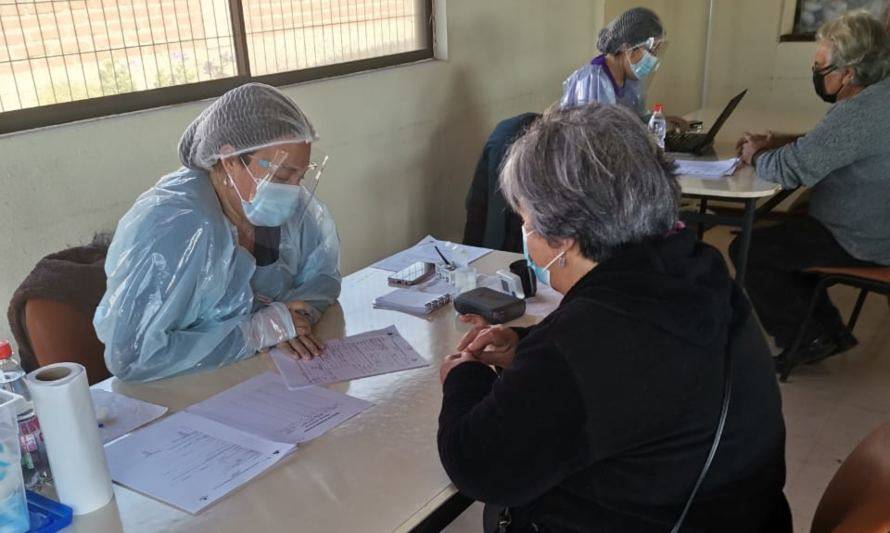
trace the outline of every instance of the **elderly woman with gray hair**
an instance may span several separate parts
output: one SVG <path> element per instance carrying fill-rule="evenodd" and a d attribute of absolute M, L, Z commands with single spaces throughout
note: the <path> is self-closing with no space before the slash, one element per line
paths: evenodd
<path fill-rule="evenodd" d="M 784 495 L 784 430 L 779 393 L 765 343 L 744 297 L 732 279 L 719 252 L 677 227 L 679 191 L 671 166 L 635 115 L 620 106 L 594 104 L 549 112 L 512 146 L 500 179 L 506 198 L 522 218 L 528 259 L 539 279 L 565 295 L 560 307 L 535 327 L 476 326 L 441 366 L 444 395 L 439 421 L 438 445 L 443 465 L 460 492 L 486 503 L 486 531 L 668 531 L 685 518 L 685 531 L 790 531 L 790 514 Z M 725 415 L 721 439 L 716 427 Z"/>
<path fill-rule="evenodd" d="M 784 189 L 810 188 L 809 215 L 753 232 L 748 261 L 747 290 L 762 323 L 780 349 L 790 349 L 805 318 L 818 281 L 803 271 L 812 267 L 849 267 L 890 265 L 890 87 L 890 38 L 879 20 L 861 10 L 825 24 L 816 35 L 818 43 L 813 68 L 814 91 L 825 101 L 834 104 L 816 127 L 803 136 L 747 135 L 738 143 L 741 157 L 755 168 L 759 178 L 780 184 Z M 857 343 L 826 294 L 821 297 L 796 360 L 814 362 L 845 351 Z M 788 355 L 785 351 L 776 358 L 777 369 L 782 371 Z M 730 254 L 734 257 L 738 244 L 733 243 Z"/>

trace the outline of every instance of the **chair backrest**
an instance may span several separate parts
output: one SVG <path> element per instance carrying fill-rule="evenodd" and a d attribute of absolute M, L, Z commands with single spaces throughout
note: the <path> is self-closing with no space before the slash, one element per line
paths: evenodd
<path fill-rule="evenodd" d="M 78 362 L 86 368 L 88 379 L 91 385 L 111 376 L 104 363 L 104 346 L 97 337 L 90 317 L 78 309 L 66 303 L 48 299 L 31 299 L 25 303 L 25 326 L 33 352 L 39 366 L 60 362 Z"/>
<path fill-rule="evenodd" d="M 874 431 L 857 446 L 840 467 L 826 489 L 815 514 L 812 526 L 812 533 L 834 532 L 883 533 L 890 531 L 890 424 L 886 424 Z"/>

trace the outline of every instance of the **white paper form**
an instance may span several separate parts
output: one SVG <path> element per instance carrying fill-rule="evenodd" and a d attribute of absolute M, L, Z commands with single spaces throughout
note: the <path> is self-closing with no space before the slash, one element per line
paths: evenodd
<path fill-rule="evenodd" d="M 131 398 L 121 394 L 99 389 L 90 389 L 92 400 L 99 424 L 99 432 L 103 444 L 110 442 L 161 417 L 168 411 L 166 407 L 145 402 Z"/>
<path fill-rule="evenodd" d="M 689 160 L 683 160 L 679 159 L 675 160 L 677 166 L 675 171 L 678 176 L 688 176 L 703 179 L 722 179 L 723 177 L 732 175 L 740 164 L 739 158 L 734 158 L 730 159 L 713 161 Z"/>
<path fill-rule="evenodd" d="M 319 437 L 327 431 L 374 405 L 369 402 L 319 387 L 306 387 L 295 390 L 288 389 L 282 377 L 273 373 L 265 373 L 235 386 L 200 403 L 190 406 L 186 411 L 272 441 L 297 444 Z"/>
<path fill-rule="evenodd" d="M 493 251 L 491 249 L 469 246 L 442 241 L 428 235 L 411 248 L 395 254 L 372 265 L 372 268 L 394 272 L 402 270 L 419 261 L 440 264 L 445 263 L 436 251 L 436 246 L 451 263 L 455 260 L 455 250 L 461 252 L 469 264 Z"/>
<path fill-rule="evenodd" d="M 309 361 L 298 361 L 277 349 L 270 352 L 273 359 L 288 387 L 294 389 L 311 385 L 327 384 L 376 375 L 428 366 L 428 362 L 401 336 L 395 326 L 337 340 L 327 341 L 321 355 Z"/>
<path fill-rule="evenodd" d="M 187 412 L 179 412 L 139 431 L 124 437 L 106 446 L 106 454 L 113 480 L 121 484 L 194 514 L 200 511 L 263 472 L 294 450 L 293 445 L 268 441 Z"/>

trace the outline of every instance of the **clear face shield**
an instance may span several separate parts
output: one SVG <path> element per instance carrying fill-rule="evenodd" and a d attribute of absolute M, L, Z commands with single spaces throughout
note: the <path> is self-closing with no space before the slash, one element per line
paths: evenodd
<path fill-rule="evenodd" d="M 302 174 L 299 181 L 299 185 L 306 191 L 307 196 L 306 201 L 297 212 L 297 223 L 300 224 L 314 198 L 324 170 L 329 160 L 329 156 L 319 150 L 313 158 L 315 162 L 311 162 L 302 170 Z"/>
<path fill-rule="evenodd" d="M 659 69 L 668 48 L 668 42 L 665 37 L 656 38 L 651 37 L 642 42 L 624 49 L 624 55 L 626 59 L 628 70 L 637 80 L 644 84 L 645 89 L 647 93 L 653 81 L 655 72 Z"/>
<path fill-rule="evenodd" d="M 242 163 L 257 185 L 249 200 L 245 199 L 237 189 L 245 214 L 250 222 L 257 226 L 281 226 L 294 216 L 298 225 L 314 199 L 317 188 L 329 157 L 319 150 L 313 150 L 314 161 L 305 166 L 294 166 L 287 163 L 288 154 L 282 150 L 277 150 L 272 158 L 259 158 L 255 156 L 241 156 Z M 265 171 L 258 177 L 250 170 L 250 159 Z"/>

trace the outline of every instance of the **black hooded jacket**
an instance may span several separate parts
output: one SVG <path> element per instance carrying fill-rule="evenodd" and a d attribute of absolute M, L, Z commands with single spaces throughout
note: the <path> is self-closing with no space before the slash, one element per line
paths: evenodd
<path fill-rule="evenodd" d="M 559 308 L 537 326 L 519 331 L 521 338 L 513 364 L 498 377 L 488 366 L 471 362 L 454 367 L 445 382 L 438 438 L 441 462 L 460 491 L 477 500 L 511 509 L 516 531 L 525 531 L 533 523 L 547 531 L 669 531 L 679 515 L 707 457 L 722 405 L 725 351 L 732 350 L 733 389 L 725 433 L 712 466 L 682 531 L 784 531 L 791 527 L 783 490 L 785 476 L 784 447 L 785 433 L 779 392 L 767 347 L 745 298 L 729 275 L 721 254 L 686 231 L 671 236 L 622 248 L 580 280 L 565 297 Z"/>

